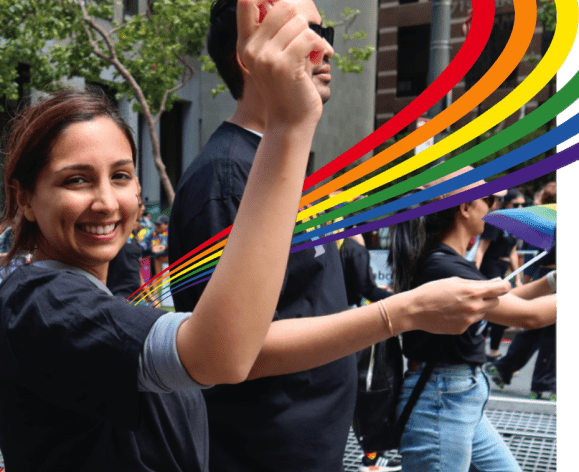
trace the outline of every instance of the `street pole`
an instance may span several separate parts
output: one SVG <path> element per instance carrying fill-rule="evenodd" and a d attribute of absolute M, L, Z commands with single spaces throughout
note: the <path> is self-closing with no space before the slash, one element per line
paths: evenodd
<path fill-rule="evenodd" d="M 431 33 L 430 48 L 429 65 L 427 81 L 429 85 L 440 75 L 449 64 L 450 50 L 450 34 L 451 12 L 451 0 L 432 0 L 432 10 Z M 437 115 L 443 108 L 445 104 L 445 99 L 442 99 L 430 109 L 429 115 L 431 118 Z"/>
<path fill-rule="evenodd" d="M 450 60 L 450 35 L 451 13 L 451 4 L 452 0 L 432 0 L 431 30 L 429 64 L 427 79 L 428 86 L 441 74 L 448 65 Z M 442 111 L 446 105 L 446 97 L 444 97 L 427 112 L 427 117 L 432 118 Z M 435 143 L 441 139 L 441 135 L 436 135 L 434 138 Z M 436 165 L 438 159 L 429 165 L 429 167 Z"/>

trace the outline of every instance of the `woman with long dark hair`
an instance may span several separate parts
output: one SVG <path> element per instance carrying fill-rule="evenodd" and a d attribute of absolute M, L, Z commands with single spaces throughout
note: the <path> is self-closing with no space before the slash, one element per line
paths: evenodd
<path fill-rule="evenodd" d="M 312 80 L 311 63 L 333 52 L 328 43 L 313 31 L 295 3 L 278 0 L 261 23 L 258 0 L 250 0 L 238 3 L 238 62 L 259 84 L 261 104 L 267 109 L 264 136 L 259 146 L 236 220 L 218 266 L 193 313 L 169 313 L 143 306 L 133 306 L 110 293 L 105 285 L 109 263 L 118 253 L 132 229 L 140 205 L 135 174 L 136 150 L 131 131 L 102 94 L 67 89 L 23 111 L 14 121 L 6 146 L 5 184 L 7 207 L 3 228 L 14 221 L 14 243 L 9 256 L 32 252 L 32 263 L 14 270 L 0 285 L 0 443 L 8 471 L 208 471 L 208 437 L 206 411 L 200 388 L 217 383 L 238 383 L 247 379 L 299 371 L 325 364 L 410 328 L 459 333 L 496 305 L 509 284 L 453 280 L 430 285 L 354 311 L 307 319 L 272 321 L 283 280 L 313 134 L 322 110 L 321 97 Z M 444 321 L 433 323 L 432 312 L 445 311 Z"/>
<path fill-rule="evenodd" d="M 465 472 L 470 471 L 521 471 L 514 458 L 484 414 L 483 409 L 488 397 L 489 385 L 480 367 L 485 363 L 485 320 L 509 326 L 520 326 L 532 329 L 553 324 L 557 318 L 552 275 L 515 289 L 499 298 L 499 305 L 485 314 L 485 319 L 475 323 L 460 335 L 435 335 L 422 331 L 410 331 L 403 334 L 403 351 L 409 362 L 397 411 L 400 414 L 427 362 L 435 359 L 435 367 L 413 410 L 402 437 L 400 450 L 404 472 L 446 471 Z M 393 226 L 390 232 L 391 239 L 392 285 L 395 293 L 402 293 L 436 280 L 454 276 L 476 280 L 486 280 L 474 264 L 464 258 L 470 240 L 483 231 L 484 223 L 482 219 L 493 205 L 496 197 L 490 196 Z M 465 168 L 433 184 L 469 170 Z M 483 181 L 470 185 L 466 189 L 481 185 Z"/>

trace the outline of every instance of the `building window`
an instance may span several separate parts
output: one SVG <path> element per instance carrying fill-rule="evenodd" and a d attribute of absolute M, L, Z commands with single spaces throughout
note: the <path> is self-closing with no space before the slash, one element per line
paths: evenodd
<path fill-rule="evenodd" d="M 473 66 L 467 73 L 464 78 L 465 86 L 466 90 L 470 89 L 493 65 L 503 51 L 511 35 L 514 23 L 514 13 L 505 13 L 496 15 L 491 33 L 488 41 L 481 54 Z M 518 84 L 518 65 L 500 86 L 500 88 L 509 87 L 516 87 Z"/>
<path fill-rule="evenodd" d="M 426 89 L 427 85 L 427 81 L 429 58 L 430 30 L 430 24 L 421 25 L 398 28 L 397 74 L 396 95 L 399 97 L 416 96 Z"/>
<path fill-rule="evenodd" d="M 127 14 L 134 15 L 139 13 L 139 1 L 137 0 L 124 0 L 124 12 Z"/>

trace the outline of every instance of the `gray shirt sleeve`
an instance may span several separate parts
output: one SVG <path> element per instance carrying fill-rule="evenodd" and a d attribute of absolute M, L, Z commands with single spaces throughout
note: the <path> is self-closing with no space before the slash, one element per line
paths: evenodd
<path fill-rule="evenodd" d="M 153 325 L 147 336 L 141 353 L 139 357 L 138 380 L 139 390 L 160 393 L 166 393 L 176 390 L 182 390 L 196 388 L 207 388 L 211 386 L 203 386 L 193 380 L 182 365 L 177 352 L 176 339 L 177 331 L 181 325 L 192 313 L 168 313 L 158 318 Z"/>

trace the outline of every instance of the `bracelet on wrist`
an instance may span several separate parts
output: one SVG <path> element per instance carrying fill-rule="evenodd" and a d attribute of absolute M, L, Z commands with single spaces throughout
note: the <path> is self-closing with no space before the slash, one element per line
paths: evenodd
<path fill-rule="evenodd" d="M 380 299 L 382 300 L 378 300 L 377 304 L 381 315 L 383 320 L 387 327 L 390 335 L 392 337 L 396 336 L 395 335 L 391 321 L 388 314 L 387 309 L 384 302 L 384 299 Z"/>

